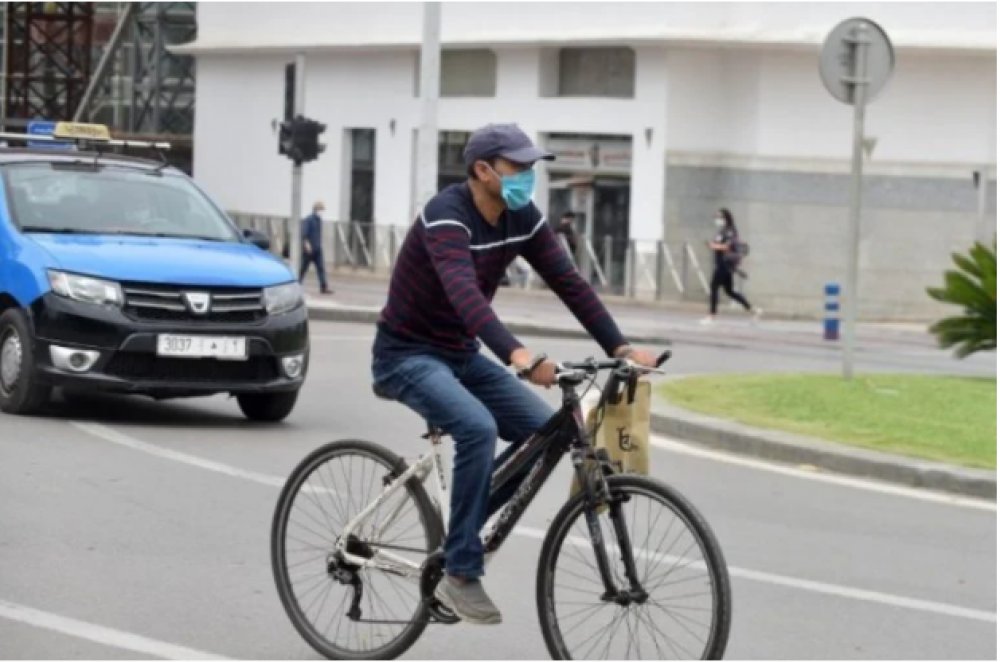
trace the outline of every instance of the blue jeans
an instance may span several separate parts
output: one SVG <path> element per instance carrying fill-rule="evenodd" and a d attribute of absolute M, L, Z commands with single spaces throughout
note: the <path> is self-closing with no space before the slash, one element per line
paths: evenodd
<path fill-rule="evenodd" d="M 490 487 L 493 470 L 554 414 L 553 410 L 536 394 L 503 367 L 478 353 L 461 359 L 450 359 L 426 353 L 396 357 L 375 356 L 373 367 L 374 382 L 387 394 L 405 404 L 429 422 L 450 434 L 455 444 L 455 458 L 451 489 L 451 511 L 445 548 L 446 572 L 453 577 L 477 578 L 484 574 L 484 553 L 480 533 L 488 518 L 500 509 L 515 492 L 527 469 L 490 499 Z M 496 457 L 496 443 L 498 436 L 511 444 L 500 457 Z"/>

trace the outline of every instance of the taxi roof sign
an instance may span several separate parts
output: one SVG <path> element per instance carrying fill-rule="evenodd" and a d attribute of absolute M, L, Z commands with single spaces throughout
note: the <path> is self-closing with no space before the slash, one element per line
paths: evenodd
<path fill-rule="evenodd" d="M 111 136 L 107 126 L 99 124 L 91 124 L 71 122 L 58 122 L 53 130 L 52 135 L 55 139 L 74 140 L 86 140 L 98 142 L 107 142 L 111 141 Z"/>
<path fill-rule="evenodd" d="M 0 132 L 1 147 L 9 146 L 11 142 L 26 143 L 28 147 L 53 149 L 58 148 L 71 148 L 80 143 L 91 143 L 129 149 L 151 149 L 161 153 L 171 149 L 171 144 L 167 142 L 113 138 L 106 125 L 63 121 L 33 120 L 26 124 L 26 133 Z"/>

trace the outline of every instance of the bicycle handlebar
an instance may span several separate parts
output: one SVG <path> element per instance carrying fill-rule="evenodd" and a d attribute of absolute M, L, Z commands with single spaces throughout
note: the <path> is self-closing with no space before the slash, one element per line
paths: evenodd
<path fill-rule="evenodd" d="M 569 382 L 578 382 L 587 377 L 603 371 L 614 371 L 617 377 L 624 379 L 633 374 L 666 374 L 660 367 L 672 357 L 672 352 L 668 349 L 658 357 L 655 368 L 642 367 L 626 358 L 619 359 L 597 360 L 592 358 L 579 362 L 564 362 L 556 364 L 556 378 L 560 383 Z M 536 357 L 530 366 L 519 373 L 520 378 L 525 379 L 544 362 L 548 360 L 547 355 L 541 354 Z"/>
<path fill-rule="evenodd" d="M 672 357 L 672 352 L 668 349 L 658 357 L 655 368 L 648 368 L 639 366 L 628 359 L 620 359 L 600 360 L 590 359 L 580 362 L 565 362 L 558 364 L 558 368 L 562 371 L 579 371 L 591 374 L 602 371 L 609 370 L 616 370 L 625 368 L 630 369 L 637 369 L 643 372 L 664 372 L 658 369 Z"/>

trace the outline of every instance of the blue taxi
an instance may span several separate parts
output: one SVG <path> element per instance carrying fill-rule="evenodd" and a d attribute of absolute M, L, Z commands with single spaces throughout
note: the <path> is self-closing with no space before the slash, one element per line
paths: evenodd
<path fill-rule="evenodd" d="M 59 122 L 48 137 L 0 133 L 0 179 L 0 410 L 9 414 L 33 414 L 44 406 L 55 387 L 71 393 L 100 391 L 146 395 L 159 399 L 228 393 L 234 395 L 244 415 L 253 421 L 278 422 L 291 414 L 307 373 L 309 350 L 307 315 L 300 286 L 287 266 L 268 251 L 268 237 L 252 232 L 242 232 L 192 179 L 163 163 L 120 154 L 132 147 L 164 150 L 168 145 L 113 140 L 105 126 Z"/>

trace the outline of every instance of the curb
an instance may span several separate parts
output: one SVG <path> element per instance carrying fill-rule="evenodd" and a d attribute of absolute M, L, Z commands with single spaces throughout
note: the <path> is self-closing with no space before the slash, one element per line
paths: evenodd
<path fill-rule="evenodd" d="M 720 349 L 742 349 L 747 347 L 746 342 L 752 343 L 756 346 L 761 344 L 762 340 L 740 336 L 721 338 L 707 336 L 692 336 L 688 333 L 682 332 L 674 337 L 660 335 L 627 333 L 628 340 L 632 343 L 665 348 L 671 347 L 677 344 Z M 373 325 L 377 323 L 380 313 L 380 309 L 365 306 L 349 305 L 307 305 L 309 317 L 312 321 L 368 324 Z M 514 334 L 520 336 L 553 339 L 580 340 L 592 340 L 591 336 L 582 328 L 552 326 L 528 320 L 519 320 L 515 318 L 503 318 L 504 325 Z M 839 351 L 839 345 L 817 345 L 784 338 L 785 347 L 812 349 L 834 352 Z M 867 353 L 863 347 L 856 350 L 860 353 Z"/>
<path fill-rule="evenodd" d="M 310 321 L 358 323 L 375 325 L 378 320 L 381 310 L 364 307 L 343 306 L 345 307 L 309 306 L 308 311 Z M 528 337 L 540 337 L 552 339 L 583 340 L 591 340 L 591 336 L 584 329 L 567 328 L 550 326 L 529 321 L 507 318 L 504 323 L 511 333 Z M 672 345 L 672 341 L 665 337 L 628 334 L 631 342 L 667 347 Z"/>
<path fill-rule="evenodd" d="M 797 465 L 810 465 L 835 473 L 878 480 L 906 486 L 995 501 L 997 497 L 996 473 L 983 470 L 967 469 L 941 463 L 909 459 L 858 448 L 843 447 L 823 440 L 781 432 L 764 430 L 683 410 L 659 400 L 654 406 L 651 427 L 654 432 L 705 447 L 776 462 Z"/>

